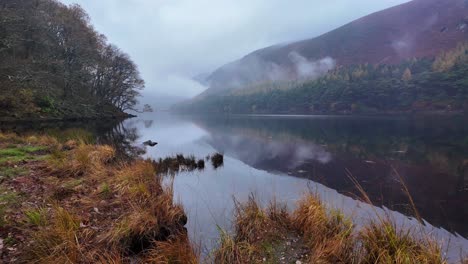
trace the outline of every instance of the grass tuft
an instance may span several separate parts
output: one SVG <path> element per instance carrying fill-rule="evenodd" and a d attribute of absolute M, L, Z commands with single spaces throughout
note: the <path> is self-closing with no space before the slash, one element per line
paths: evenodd
<path fill-rule="evenodd" d="M 145 259 L 145 263 L 166 264 L 195 264 L 199 263 L 200 256 L 197 250 L 194 249 L 189 240 L 187 234 L 179 234 L 170 238 L 166 241 L 156 241 L 154 247 L 147 252 Z"/>
<path fill-rule="evenodd" d="M 313 194 L 306 194 L 298 203 L 297 209 L 293 212 L 292 223 L 295 229 L 302 234 L 311 251 L 310 261 L 315 262 L 335 262 L 348 263 L 352 260 L 354 252 L 354 240 L 352 236 L 353 226 L 352 222 L 344 217 L 341 212 L 334 210 L 328 210 L 323 204 L 318 196 Z"/>
<path fill-rule="evenodd" d="M 253 257 L 254 253 L 256 250 L 253 245 L 245 241 L 237 241 L 229 234 L 225 231 L 220 229 L 220 233 L 219 246 L 215 251 L 213 255 L 214 263 L 224 264 L 237 263 L 249 263 Z"/>
<path fill-rule="evenodd" d="M 373 221 L 369 224 L 359 233 L 359 240 L 362 246 L 360 255 L 361 259 L 361 263 L 394 263 L 398 264 L 409 263 L 425 263 L 430 264 L 446 263 L 443 259 L 440 247 L 437 243 L 425 235 L 418 235 L 405 228 L 398 228 L 395 223 L 386 218 L 382 220 Z"/>
<path fill-rule="evenodd" d="M 48 212 L 46 208 L 38 208 L 40 209 L 36 209 L 26 210 L 24 213 L 26 217 L 28 223 L 35 226 L 44 226 L 48 225 L 47 212 L 48 214 Z"/>
<path fill-rule="evenodd" d="M 79 235 L 78 235 L 80 224 L 79 218 L 61 207 L 56 206 L 53 210 L 53 215 L 49 225 L 41 227 L 35 232 L 32 235 L 32 240 L 31 245 L 26 249 L 28 253 L 24 255 L 24 261 L 35 263 L 77 263 L 83 259 L 85 254 L 81 245 L 82 241 L 78 240 Z"/>

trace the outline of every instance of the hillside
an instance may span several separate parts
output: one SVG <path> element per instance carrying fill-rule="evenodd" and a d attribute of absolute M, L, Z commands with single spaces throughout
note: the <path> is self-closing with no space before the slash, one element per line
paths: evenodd
<path fill-rule="evenodd" d="M 69 119 L 115 117 L 126 116 L 125 111 L 133 108 L 136 104 L 136 98 L 144 85 L 137 68 L 129 56 L 107 41 L 105 36 L 95 31 L 86 12 L 78 5 L 67 6 L 55 0 L 3 0 L 0 5 L 0 15 L 2 19 L 0 26 L 0 120 Z"/>
<path fill-rule="evenodd" d="M 413 0 L 413 1 L 366 16 L 318 37 L 285 45 L 277 45 L 256 51 L 239 60 L 223 66 L 212 73 L 206 80 L 210 84 L 210 88 L 201 95 L 209 95 L 230 88 L 237 88 L 259 83 L 295 79 L 315 78 L 336 66 L 347 66 L 357 64 L 397 64 L 409 58 L 433 57 L 441 52 L 455 48 L 458 43 L 468 40 L 468 3 L 463 0 Z"/>
<path fill-rule="evenodd" d="M 232 90 L 216 94 L 207 94 L 178 105 L 175 109 L 184 112 L 199 112 L 237 114 L 394 114 L 424 112 L 468 112 L 468 43 L 464 43 L 447 52 L 443 52 L 435 58 L 424 58 L 407 60 L 399 64 L 394 65 L 378 64 L 363 64 L 339 67 L 316 79 L 304 81 L 278 82 L 269 83 Z"/>

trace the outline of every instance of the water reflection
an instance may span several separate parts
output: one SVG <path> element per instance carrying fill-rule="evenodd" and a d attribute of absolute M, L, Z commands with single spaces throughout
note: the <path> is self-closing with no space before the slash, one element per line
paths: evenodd
<path fill-rule="evenodd" d="M 225 153 L 224 166 L 217 169 L 207 165 L 203 171 L 184 172 L 176 176 L 173 180 L 175 198 L 182 203 L 189 217 L 187 227 L 194 242 L 200 242 L 209 251 L 219 237 L 217 226 L 228 229 L 231 225 L 233 206 L 232 196 L 243 202 L 253 191 L 262 202 L 267 203 L 273 199 L 293 205 L 302 194 L 310 188 L 319 193 L 326 203 L 343 210 L 359 224 L 368 220 L 370 215 L 383 212 L 383 210 L 355 200 L 360 194 L 347 171 L 356 179 L 376 205 L 412 215 L 408 202 L 408 198 L 401 184 L 401 178 L 410 191 L 420 215 L 428 222 L 424 228 L 447 246 L 453 259 L 459 257 L 460 249 L 468 250 L 468 240 L 450 233 L 446 229 L 468 237 L 468 130 L 468 121 L 462 118 L 381 118 L 329 117 L 233 116 L 229 117 L 211 116 L 194 116 L 148 115 L 122 122 L 46 123 L 20 125 L 16 124 L 0 125 L 2 131 L 15 131 L 21 133 L 32 131 L 64 131 L 71 128 L 82 128 L 91 132 L 98 143 L 113 145 L 123 158 L 142 156 L 156 159 L 183 154 L 203 158 L 216 152 Z M 396 220 L 407 225 L 416 225 L 415 220 L 393 211 Z M 159 142 L 155 148 L 145 148 L 142 143 L 148 140 Z"/>
<path fill-rule="evenodd" d="M 415 210 L 409 205 L 409 198 L 401 182 L 404 182 L 414 200 L 416 208 L 420 215 L 431 224 L 468 236 L 468 209 L 466 205 L 468 201 L 468 134 L 467 123 L 455 118 L 451 120 L 444 118 L 439 120 L 419 118 L 415 119 L 408 118 L 392 119 L 357 118 L 263 117 L 221 117 L 193 117 L 189 119 L 211 135 L 207 140 L 215 149 L 242 161 L 255 168 L 272 172 L 282 173 L 318 182 L 349 196 L 356 197 L 363 196 L 349 176 L 354 177 L 363 188 L 374 204 L 396 210 L 412 216 Z"/>

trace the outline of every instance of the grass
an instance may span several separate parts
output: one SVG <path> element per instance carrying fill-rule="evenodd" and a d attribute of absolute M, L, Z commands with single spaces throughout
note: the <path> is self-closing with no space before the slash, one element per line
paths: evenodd
<path fill-rule="evenodd" d="M 66 139 L 58 140 L 50 137 L 34 136 L 23 137 L 0 133 L 0 152 L 2 158 L 23 158 L 31 154 L 35 160 L 33 167 L 27 162 L 12 166 L 3 166 L 0 170 L 3 180 L 0 190 L 0 237 L 4 243 L 8 240 L 17 253 L 3 252 L 2 261 L 17 259 L 26 263 L 199 263 L 200 257 L 199 249 L 191 244 L 184 227 L 188 221 L 182 205 L 174 203 L 171 185 L 163 185 L 163 174 L 205 168 L 205 161 L 181 155 L 156 161 L 138 159 L 126 162 L 116 160 L 114 149 L 108 146 L 87 144 L 85 140 Z M 252 196 L 242 204 L 235 200 L 234 234 L 220 230 L 219 247 L 209 256 L 214 263 L 295 263 L 298 259 L 304 263 L 355 263 L 359 264 L 376 263 L 445 263 L 439 246 L 430 236 L 397 226 L 389 217 L 378 217 L 359 230 L 339 211 L 327 207 L 316 194 L 306 194 L 291 213 L 284 205 L 273 201 L 267 206 L 263 206 Z M 220 153 L 206 159 L 221 166 L 224 159 Z M 19 175 L 27 175 L 21 184 L 17 184 L 13 178 Z M 45 151 L 49 154 L 45 161 L 39 158 Z"/>
<path fill-rule="evenodd" d="M 76 128 L 69 128 L 71 129 L 61 130 L 50 130 L 46 131 L 46 134 L 54 138 L 59 142 L 64 143 L 72 141 L 78 142 L 80 144 L 94 144 L 96 143 L 95 138 L 92 133 L 84 129 Z"/>
<path fill-rule="evenodd" d="M 77 263 L 83 259 L 85 252 L 78 237 L 79 237 L 79 232 L 80 222 L 79 218 L 61 207 L 54 207 L 49 226 L 41 228 L 31 234 L 32 243 L 26 250 L 25 254 L 23 256 L 23 260 L 29 263 Z"/>
<path fill-rule="evenodd" d="M 34 209 L 26 210 L 24 213 L 26 217 L 28 223 L 34 226 L 45 226 L 48 224 L 47 215 L 48 213 L 46 208 L 41 208 L 37 209 Z"/>
<path fill-rule="evenodd" d="M 182 207 L 173 203 L 173 195 L 170 189 L 163 188 L 162 183 L 162 178 L 157 176 L 152 163 L 148 161 L 141 160 L 128 165 L 120 167 L 114 181 L 108 184 L 110 189 L 117 191 L 120 198 L 120 203 L 128 206 L 114 226 L 110 229 L 101 237 L 101 241 L 108 243 L 114 247 L 121 248 L 124 254 L 138 254 L 149 248 L 152 259 L 156 258 L 155 253 L 164 251 L 168 254 L 173 250 L 183 246 L 180 236 L 182 230 L 187 221 L 186 216 Z M 184 258 L 196 255 L 192 250 L 186 252 Z M 171 259 L 175 256 L 164 256 L 157 257 L 158 260 L 164 257 Z M 107 187 L 102 186 L 101 195 Z M 187 245 L 185 245 L 185 250 L 189 247 L 187 239 Z M 173 262 L 176 263 L 192 263 L 190 262 Z"/>
<path fill-rule="evenodd" d="M 360 255 L 362 263 L 424 263 L 431 263 L 435 264 L 440 263 L 444 263 L 440 247 L 430 237 L 426 236 L 421 237 L 415 234 L 408 229 L 402 229 L 397 227 L 394 222 L 387 219 L 372 221 L 359 233 L 358 237 L 362 247 L 362 251 Z"/>
<path fill-rule="evenodd" d="M 106 198 L 104 199 L 111 198 L 112 194 L 111 188 L 108 183 L 102 183 L 100 187 L 99 186 L 99 191 L 98 191 L 101 197 Z"/>
<path fill-rule="evenodd" d="M 15 163 L 26 160 L 34 160 L 38 157 L 34 153 L 47 150 L 47 147 L 39 146 L 25 146 L 20 145 L 16 146 L 11 145 L 6 148 L 0 149 L 0 164 L 8 162 Z"/>
<path fill-rule="evenodd" d="M 252 194 L 246 203 L 241 203 L 235 201 L 236 206 L 234 222 L 234 227 L 235 231 L 233 236 L 222 230 L 220 232 L 219 248 L 213 254 L 214 263 L 254 263 L 266 261 L 270 263 L 276 263 L 280 260 L 278 251 L 285 248 L 281 246 L 281 241 L 285 239 L 285 234 L 290 235 L 296 232 L 290 228 L 291 219 L 284 206 L 273 202 L 268 208 L 262 208 Z"/>
<path fill-rule="evenodd" d="M 3 252 L 2 260 L 17 260 L 24 263 L 132 263 L 136 260 L 146 264 L 146 259 L 159 263 L 198 263 L 199 255 L 189 242 L 183 226 L 188 222 L 182 206 L 174 203 L 172 189 L 162 185 L 162 176 L 156 172 L 154 162 L 146 160 L 121 161 L 116 159 L 114 149 L 108 146 L 87 144 L 85 140 L 55 140 L 48 137 L 35 136 L 21 137 L 16 135 L 0 133 L 2 156 L 21 157 L 45 152 L 49 153 L 48 158 L 34 163 L 18 163 L 18 169 L 9 166 L 1 169 L 9 174 L 2 184 L 6 187 L 0 191 L 0 238 L 6 241 L 7 237 L 3 230 L 10 230 L 8 237 L 17 241 L 12 251 Z M 18 184 L 11 178 L 29 170 L 27 178 Z M 189 157 L 190 165 L 194 158 Z"/>
<path fill-rule="evenodd" d="M 11 179 L 16 177 L 25 175 L 29 173 L 29 169 L 24 167 L 16 166 L 17 167 L 4 166 L 0 166 L 0 183 L 4 180 Z"/>
<path fill-rule="evenodd" d="M 220 232 L 219 246 L 213 253 L 214 263 L 277 263 L 281 261 L 294 262 L 298 260 L 304 263 L 355 263 L 359 264 L 378 263 L 435 263 L 445 263 L 440 246 L 427 234 L 416 234 L 402 227 L 397 227 L 395 223 L 388 218 L 382 218 L 372 222 L 360 230 L 356 230 L 351 220 L 346 218 L 340 211 L 327 208 L 316 194 L 307 194 L 299 201 L 295 210 L 290 214 L 285 207 L 273 202 L 267 208 L 262 208 L 253 197 L 243 204 L 237 204 L 234 225 L 234 235 L 230 235 L 224 231 Z M 292 236 L 301 241 L 302 249 L 290 244 L 288 236 Z M 284 260 L 278 259 L 279 252 L 285 252 L 294 258 Z"/>
<path fill-rule="evenodd" d="M 312 262 L 331 262 L 351 263 L 353 259 L 353 246 L 354 240 L 352 236 L 353 226 L 352 222 L 343 216 L 340 211 L 327 209 L 318 196 L 313 194 L 307 194 L 298 202 L 297 209 L 293 212 L 292 219 L 292 223 L 294 227 L 303 237 L 307 245 L 310 249 L 310 258 Z"/>
<path fill-rule="evenodd" d="M 13 211 L 12 207 L 18 205 L 20 200 L 20 196 L 15 192 L 10 191 L 5 189 L 0 186 L 0 227 L 2 227 L 6 226 L 9 222 L 8 211 Z"/>
<path fill-rule="evenodd" d="M 189 240 L 187 235 L 183 234 L 180 234 L 170 238 L 166 241 L 155 242 L 155 246 L 149 250 L 144 259 L 145 263 L 152 263 L 185 264 L 195 264 L 199 263 L 200 256 L 198 251 L 194 249 Z"/>

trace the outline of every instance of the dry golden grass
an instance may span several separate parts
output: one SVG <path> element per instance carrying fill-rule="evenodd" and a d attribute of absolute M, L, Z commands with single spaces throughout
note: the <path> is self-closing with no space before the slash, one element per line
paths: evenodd
<path fill-rule="evenodd" d="M 82 141 L 69 141 L 61 144 L 55 138 L 38 136 L 20 137 L 15 134 L 0 134 L 0 143 L 28 144 L 32 146 L 49 146 L 50 158 L 43 166 L 29 186 L 35 196 L 23 204 L 35 204 L 34 207 L 17 208 L 22 213 L 22 220 L 13 228 L 22 229 L 27 239 L 20 252 L 21 259 L 28 263 L 131 263 L 137 261 L 145 263 L 199 263 L 199 253 L 191 244 L 184 230 L 187 218 L 182 207 L 174 203 L 172 189 L 163 185 L 162 179 L 155 171 L 155 164 L 150 161 L 138 160 L 123 164 L 116 163 L 115 150 L 108 146 L 90 145 Z M 340 212 L 326 207 L 317 195 L 307 194 L 298 203 L 295 212 L 289 213 L 284 206 L 273 201 L 264 209 L 252 195 L 246 203 L 235 202 L 234 236 L 221 230 L 219 247 L 212 255 L 213 263 L 261 263 L 264 258 L 273 263 L 277 260 L 275 255 L 291 236 L 299 239 L 308 256 L 301 259 L 303 263 L 445 263 L 439 245 L 425 234 L 416 234 L 396 226 L 390 218 L 379 218 L 359 231 L 354 230 L 353 223 Z M 35 187 L 39 182 L 46 190 Z M 14 214 L 7 218 L 14 220 Z"/>
<path fill-rule="evenodd" d="M 255 246 L 245 241 L 236 241 L 233 237 L 223 230 L 221 230 L 220 233 L 219 245 L 217 249 L 213 252 L 213 262 L 219 264 L 233 264 L 250 263 L 254 255 L 257 250 Z"/>
<path fill-rule="evenodd" d="M 352 262 L 353 254 L 353 247 L 354 239 L 352 235 L 353 229 L 353 223 L 348 219 L 346 219 L 342 213 L 336 210 L 330 210 L 325 207 L 318 196 L 313 194 L 307 194 L 299 201 L 297 207 L 292 216 L 292 223 L 295 229 L 301 233 L 309 247 L 311 256 L 309 260 L 312 263 L 348 263 Z"/>
<path fill-rule="evenodd" d="M 213 255 L 215 263 L 259 263 L 267 255 L 266 262 L 273 263 L 265 250 L 265 243 L 272 246 L 275 252 L 275 246 L 286 238 L 279 234 L 298 234 L 307 250 L 302 259 L 302 263 L 356 263 L 360 264 L 381 263 L 393 263 L 397 264 L 410 263 L 446 263 L 442 256 L 440 246 L 426 234 L 415 234 L 403 228 L 397 229 L 396 224 L 388 218 L 377 218 L 377 222 L 372 222 L 359 231 L 355 230 L 352 221 L 348 219 L 339 211 L 330 209 L 325 206 L 317 195 L 307 194 L 298 202 L 296 210 L 292 214 L 288 213 L 284 207 L 272 202 L 268 208 L 264 209 L 251 197 L 245 204 L 237 204 L 234 226 L 235 234 L 232 236 L 221 230 L 219 245 Z"/>
<path fill-rule="evenodd" d="M 52 146 L 57 145 L 59 144 L 58 140 L 54 137 L 49 136 L 45 135 L 34 135 L 20 136 L 14 133 L 1 133 L 0 131 L 0 142 L 7 142 L 17 144 L 32 144 L 44 146 Z"/>
<path fill-rule="evenodd" d="M 144 258 L 144 263 L 167 264 L 195 264 L 199 263 L 200 256 L 198 251 L 194 249 L 189 240 L 187 234 L 179 234 L 175 236 L 170 238 L 166 241 L 154 242 L 155 246 L 147 252 Z"/>
<path fill-rule="evenodd" d="M 143 248 L 153 240 L 164 240 L 171 234 L 178 231 L 186 224 L 187 220 L 183 208 L 179 205 L 174 204 L 171 190 L 162 188 L 162 178 L 156 174 L 151 163 L 147 161 L 137 161 L 131 164 L 120 167 L 116 177 L 113 182 L 113 187 L 117 190 L 120 203 L 126 207 L 125 213 L 120 218 L 115 225 L 115 227 L 111 229 L 102 237 L 102 241 L 106 241 L 113 244 L 119 244 L 129 248 L 138 247 L 139 244 Z"/>
<path fill-rule="evenodd" d="M 395 223 L 388 219 L 373 221 L 361 230 L 358 237 L 361 244 L 360 263 L 393 263 L 397 264 L 410 263 L 421 263 L 430 264 L 447 263 L 443 259 L 440 246 L 431 238 L 424 234 L 415 234 L 408 229 L 402 228 L 398 228 Z"/>
<path fill-rule="evenodd" d="M 49 160 L 50 168 L 55 171 L 55 174 L 65 177 L 79 177 L 85 175 L 89 177 L 102 177 L 106 170 L 106 166 L 111 160 L 115 158 L 115 151 L 112 147 L 104 145 L 91 145 L 81 144 L 76 147 L 65 154 L 61 149 L 55 148 L 52 152 L 51 158 Z"/>
<path fill-rule="evenodd" d="M 27 248 L 24 260 L 30 263 L 77 263 L 84 258 L 85 250 L 84 252 L 81 243 L 85 242 L 79 240 L 79 234 L 80 222 L 77 216 L 72 214 L 63 208 L 58 206 L 54 207 L 52 216 L 49 225 L 40 227 L 39 229 L 33 232 L 31 237 L 32 241 L 30 245 Z"/>
<path fill-rule="evenodd" d="M 27 263 L 131 263 L 135 261 L 164 263 L 164 260 L 176 260 L 172 263 L 196 263 L 199 255 L 191 246 L 183 231 L 187 218 L 182 207 L 173 202 L 172 189 L 163 187 L 162 176 L 158 176 L 151 161 L 135 160 L 122 163 L 116 162 L 114 149 L 104 145 L 90 145 L 83 141 L 69 140 L 63 144 L 49 137 L 36 136 L 22 137 L 12 134 L 0 134 L 1 143 L 29 144 L 33 146 L 49 144 L 49 159 L 34 164 L 35 171 L 31 176 L 30 186 L 11 185 L 11 188 L 23 187 L 33 191 L 25 194 L 26 204 L 37 204 L 33 207 L 19 208 L 22 218 L 9 228 L 21 229 L 21 236 L 25 237 L 24 244 L 19 246 L 18 258 Z M 151 257 L 147 260 L 143 260 L 147 256 Z"/>
<path fill-rule="evenodd" d="M 278 227 L 276 222 L 272 219 L 270 217 L 268 212 L 262 208 L 260 206 L 253 196 L 250 196 L 247 202 L 243 204 L 236 202 L 235 227 L 236 241 L 245 241 L 249 243 L 254 243 L 257 241 L 274 239 L 279 233 L 273 231 Z"/>
<path fill-rule="evenodd" d="M 222 229 L 220 232 L 219 246 L 213 254 L 214 263 L 256 263 L 264 258 L 275 259 L 275 256 L 270 256 L 273 252 L 265 252 L 266 247 L 271 248 L 273 251 L 277 242 L 281 242 L 289 232 L 293 233 L 293 230 L 288 230 L 291 220 L 285 206 L 272 201 L 267 208 L 262 208 L 254 196 L 250 196 L 247 202 L 243 203 L 239 203 L 235 201 L 236 206 L 234 222 L 235 233 L 233 237 Z"/>

